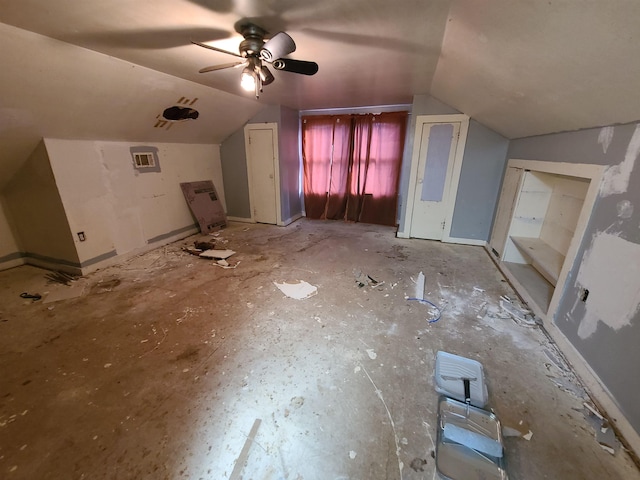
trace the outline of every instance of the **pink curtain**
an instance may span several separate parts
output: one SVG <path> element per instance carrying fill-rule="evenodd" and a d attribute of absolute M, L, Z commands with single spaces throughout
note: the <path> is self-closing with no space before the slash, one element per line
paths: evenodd
<path fill-rule="evenodd" d="M 306 214 L 310 218 L 324 218 L 390 225 L 396 225 L 396 213 L 399 177 L 403 152 L 408 112 L 395 112 L 378 114 L 303 117 L 303 159 L 305 179 L 304 186 Z"/>
<path fill-rule="evenodd" d="M 302 134 L 304 181 L 304 196 L 306 215 L 310 218 L 336 218 L 344 208 L 346 201 L 346 180 L 348 173 L 349 134 L 350 126 L 350 117 L 346 116 L 316 116 L 302 118 Z"/>

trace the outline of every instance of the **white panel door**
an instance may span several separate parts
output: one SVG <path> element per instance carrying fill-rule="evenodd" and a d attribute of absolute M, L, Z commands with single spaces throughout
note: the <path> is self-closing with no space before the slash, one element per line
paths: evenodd
<path fill-rule="evenodd" d="M 412 214 L 410 224 L 410 237 L 437 240 L 442 240 L 451 200 L 450 192 L 460 130 L 460 122 L 449 122 L 445 123 L 426 123 L 418 124 L 416 133 L 420 135 L 418 165 L 415 179 Z"/>
<path fill-rule="evenodd" d="M 254 221 L 259 223 L 278 224 L 278 203 L 277 199 L 278 189 L 276 159 L 277 148 L 275 143 L 277 138 L 277 133 L 274 126 L 267 124 L 264 126 L 248 125 L 246 131 L 246 140 L 250 198 L 251 207 Z"/>

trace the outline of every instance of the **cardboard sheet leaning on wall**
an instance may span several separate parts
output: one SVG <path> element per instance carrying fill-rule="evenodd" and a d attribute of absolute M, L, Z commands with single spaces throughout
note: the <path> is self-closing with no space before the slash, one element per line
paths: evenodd
<path fill-rule="evenodd" d="M 208 180 L 206 181 L 189 182 L 181 183 L 180 185 L 186 200 L 192 213 L 197 220 L 202 234 L 207 234 L 222 227 L 226 227 L 226 216 L 212 181 Z"/>

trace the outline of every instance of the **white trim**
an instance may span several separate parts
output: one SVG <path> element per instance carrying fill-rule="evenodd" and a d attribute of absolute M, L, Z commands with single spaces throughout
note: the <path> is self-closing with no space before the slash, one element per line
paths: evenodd
<path fill-rule="evenodd" d="M 563 175 L 589 179 L 590 183 L 577 224 L 574 230 L 574 235 L 569 247 L 548 308 L 546 314 L 542 315 L 545 325 L 553 323 L 566 285 L 567 278 L 573 266 L 588 223 L 593 211 L 606 166 L 591 164 L 575 164 L 564 162 L 556 162 L 533 160 L 509 159 L 507 166 L 531 171 Z M 504 257 L 504 250 L 501 256 Z"/>
<path fill-rule="evenodd" d="M 487 245 L 487 241 L 478 239 L 470 239 L 455 237 L 448 237 L 446 243 L 459 244 L 465 245 L 480 246 L 484 247 Z"/>
<path fill-rule="evenodd" d="M 0 262 L 0 271 L 7 270 L 19 266 L 27 264 L 26 257 L 20 257 L 15 259 L 4 261 L 6 262 Z"/>
<path fill-rule="evenodd" d="M 402 232 L 398 232 L 397 236 L 401 238 L 410 238 L 411 224 L 414 205 L 415 188 L 420 158 L 420 145 L 422 141 L 421 135 L 423 124 L 460 123 L 459 138 L 457 142 L 453 168 L 447 199 L 447 213 L 445 219 L 445 228 L 442 238 L 443 242 L 455 243 L 450 236 L 453 214 L 465 148 L 469 123 L 469 116 L 462 114 L 452 114 L 450 115 L 420 115 L 416 117 L 409 184 Z"/>
<path fill-rule="evenodd" d="M 302 213 L 298 213 L 294 215 L 283 221 L 279 224 L 277 225 L 282 226 L 286 226 L 294 222 L 303 217 Z"/>
<path fill-rule="evenodd" d="M 251 222 L 256 223 L 254 216 L 254 206 L 255 202 L 252 190 L 252 172 L 249 151 L 249 131 L 254 130 L 262 130 L 271 129 L 273 134 L 272 138 L 273 140 L 274 157 L 273 161 L 274 165 L 274 173 L 276 204 L 276 225 L 282 225 L 281 214 L 280 181 L 279 163 L 278 134 L 278 127 L 277 123 L 261 123 L 259 124 L 247 124 L 244 129 L 247 170 L 249 193 Z"/>

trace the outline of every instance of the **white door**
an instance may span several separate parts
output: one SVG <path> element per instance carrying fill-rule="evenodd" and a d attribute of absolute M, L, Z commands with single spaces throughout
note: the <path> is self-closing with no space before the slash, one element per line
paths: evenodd
<path fill-rule="evenodd" d="M 278 196 L 279 188 L 277 160 L 277 124 L 249 124 L 245 129 L 245 134 L 251 210 L 253 220 L 260 223 L 275 224 L 279 223 L 279 200 Z"/>
<path fill-rule="evenodd" d="M 418 120 L 416 127 L 416 135 L 414 149 L 418 147 L 418 153 L 414 152 L 414 168 L 412 196 L 409 200 L 412 204 L 409 229 L 409 236 L 415 238 L 442 240 L 450 231 L 450 220 L 455 200 L 455 193 L 452 189 L 457 189 L 459 166 L 456 170 L 456 162 L 460 163 L 461 155 L 459 142 L 461 127 L 461 122 L 430 122 L 426 120 Z"/>

